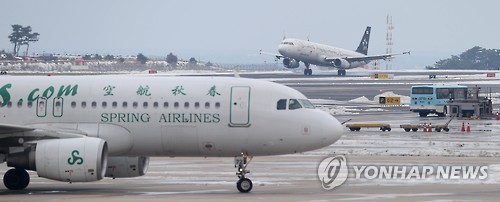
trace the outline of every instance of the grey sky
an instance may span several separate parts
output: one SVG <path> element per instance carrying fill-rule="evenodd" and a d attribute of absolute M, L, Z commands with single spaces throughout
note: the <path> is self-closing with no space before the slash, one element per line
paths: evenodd
<path fill-rule="evenodd" d="M 260 49 L 270 52 L 277 52 L 277 46 L 283 37 L 308 38 L 315 42 L 323 43 L 348 49 L 355 49 L 366 26 L 372 26 L 369 54 L 385 54 L 386 15 L 393 15 L 393 39 L 394 43 L 393 52 L 411 50 L 413 55 L 397 57 L 395 65 L 413 68 L 433 64 L 436 60 L 460 53 L 476 45 L 488 48 L 500 48 L 500 27 L 497 22 L 500 1 L 428 0 L 414 0 L 410 1 L 386 0 L 369 1 L 357 0 L 334 1 L 330 0 L 256 0 L 248 1 L 226 0 L 212 0 L 208 1 L 196 0 L 147 0 L 143 1 L 121 0 L 90 0 L 82 1 L 54 0 L 41 1 L 37 0 L 2 0 L 0 4 L 0 49 L 12 50 L 12 46 L 7 37 L 11 32 L 11 24 L 31 25 L 34 31 L 40 33 L 40 41 L 31 46 L 31 50 L 37 53 L 45 52 L 70 53 L 128 54 L 135 55 L 140 52 L 149 56 L 164 56 L 172 51 L 181 58 L 195 57 L 205 61 L 242 63 L 272 61 L 269 57 L 256 55 Z"/>

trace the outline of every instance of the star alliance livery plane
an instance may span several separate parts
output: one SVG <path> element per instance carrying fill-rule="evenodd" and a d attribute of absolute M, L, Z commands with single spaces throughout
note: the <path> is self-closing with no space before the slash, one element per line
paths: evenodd
<path fill-rule="evenodd" d="M 278 47 L 279 54 L 270 53 L 261 51 L 260 54 L 276 56 L 277 60 L 283 58 L 283 65 L 287 68 L 298 68 L 300 64 L 299 63 L 301 60 L 305 65 L 306 69 L 304 71 L 304 75 L 312 75 L 312 69 L 310 69 L 310 64 L 322 66 L 337 68 L 339 76 L 346 76 L 346 69 L 356 68 L 367 64 L 374 60 L 384 59 L 383 60 L 391 59 L 394 55 L 410 54 L 410 51 L 397 54 L 388 54 L 367 56 L 371 27 L 368 26 L 365 31 L 358 47 L 355 52 L 353 51 L 335 47 L 299 39 L 285 38 Z"/>
<path fill-rule="evenodd" d="M 3 76 L 0 81 L 0 163 L 6 162 L 8 167 L 14 167 L 5 173 L 3 181 L 7 189 L 18 190 L 25 189 L 31 180 L 26 170 L 36 171 L 39 177 L 68 182 L 88 182 L 100 180 L 106 177 L 116 178 L 141 176 L 146 173 L 150 156 L 215 157 L 234 157 L 238 175 L 237 188 L 240 192 L 249 192 L 252 188 L 252 182 L 244 176 L 249 172 L 246 168 L 253 156 L 291 154 L 322 148 L 336 142 L 340 137 L 343 129 L 339 121 L 329 114 L 314 107 L 303 94 L 291 88 L 271 82 L 239 78 L 219 77 L 161 77 L 99 76 L 65 76 L 43 77 Z"/>

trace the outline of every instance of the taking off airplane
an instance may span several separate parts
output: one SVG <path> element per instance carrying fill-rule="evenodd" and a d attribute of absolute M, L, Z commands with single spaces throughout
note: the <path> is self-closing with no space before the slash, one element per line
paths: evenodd
<path fill-rule="evenodd" d="M 13 190 L 25 189 L 31 180 L 26 170 L 36 171 L 39 177 L 68 182 L 92 182 L 108 177 L 116 178 L 141 176 L 146 174 L 150 156 L 225 157 L 234 157 L 238 175 L 237 190 L 248 193 L 253 187 L 251 180 L 245 177 L 248 172 L 246 167 L 253 156 L 289 154 L 317 149 L 332 144 L 340 138 L 343 129 L 340 123 L 329 114 L 314 107 L 303 94 L 291 88 L 271 82 L 239 78 L 219 77 L 73 76 L 38 77 L 32 76 L 3 76 L 0 81 L 0 163 L 6 162 L 8 167 L 14 167 L 5 173 L 3 180 L 6 187 Z"/>
<path fill-rule="evenodd" d="M 278 51 L 280 54 L 269 53 L 260 51 L 260 54 L 270 55 L 275 56 L 277 60 L 283 58 L 283 65 L 287 68 L 298 68 L 301 61 L 305 64 L 306 69 L 304 71 L 304 75 L 312 75 L 312 69 L 310 69 L 310 64 L 322 66 L 337 68 L 339 76 L 346 76 L 346 69 L 356 68 L 367 64 L 374 60 L 378 60 L 383 59 L 383 60 L 390 59 L 395 55 L 410 54 L 410 51 L 397 54 L 367 55 L 370 36 L 371 31 L 371 27 L 368 26 L 365 31 L 357 49 L 354 51 L 312 42 L 304 40 L 291 38 L 285 38 L 278 47 Z"/>

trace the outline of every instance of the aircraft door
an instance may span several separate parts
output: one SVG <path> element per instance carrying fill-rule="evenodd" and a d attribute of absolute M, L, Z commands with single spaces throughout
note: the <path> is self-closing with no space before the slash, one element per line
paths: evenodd
<path fill-rule="evenodd" d="M 43 97 L 37 99 L 36 115 L 39 117 L 45 117 L 47 112 L 47 98 Z"/>
<path fill-rule="evenodd" d="M 250 126 L 250 96 L 251 88 L 248 86 L 235 86 L 231 88 L 230 113 L 230 121 L 229 125 L 235 127 L 246 127 Z"/>
<path fill-rule="evenodd" d="M 53 116 L 56 117 L 62 117 L 63 115 L 63 98 L 61 97 L 56 97 L 55 99 L 54 97 L 53 104 Z"/>

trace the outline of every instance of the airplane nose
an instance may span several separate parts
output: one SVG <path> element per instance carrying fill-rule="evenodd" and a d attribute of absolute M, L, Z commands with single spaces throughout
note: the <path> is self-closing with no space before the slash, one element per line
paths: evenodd
<path fill-rule="evenodd" d="M 323 122 L 322 127 L 323 136 L 325 140 L 325 146 L 330 145 L 334 143 L 341 138 L 341 137 L 343 133 L 343 127 L 341 123 L 335 118 L 329 114 L 325 112 L 326 115 Z"/>
<path fill-rule="evenodd" d="M 279 45 L 278 48 L 278 52 L 283 55 L 284 53 L 285 55 L 285 49 L 283 45 Z"/>

